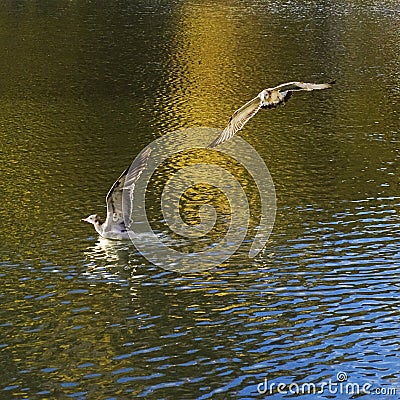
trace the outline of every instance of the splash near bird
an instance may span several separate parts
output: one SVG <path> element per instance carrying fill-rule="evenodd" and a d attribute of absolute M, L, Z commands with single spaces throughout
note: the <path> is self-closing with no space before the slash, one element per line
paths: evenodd
<path fill-rule="evenodd" d="M 265 89 L 262 91 L 254 98 L 245 104 L 232 115 L 228 124 L 222 132 L 208 147 L 213 148 L 220 145 L 234 136 L 238 131 L 242 129 L 247 122 L 262 108 L 267 109 L 276 107 L 287 102 L 294 92 L 299 91 L 310 91 L 331 88 L 335 81 L 328 83 L 317 84 L 313 83 L 292 82 L 281 84 L 275 87 Z"/>

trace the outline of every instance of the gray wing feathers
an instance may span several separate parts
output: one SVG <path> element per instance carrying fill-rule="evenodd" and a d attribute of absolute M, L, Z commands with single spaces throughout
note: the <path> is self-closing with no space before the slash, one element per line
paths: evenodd
<path fill-rule="evenodd" d="M 124 185 L 124 189 L 131 189 L 131 186 L 134 185 L 139 178 L 147 164 L 148 159 L 151 153 L 151 148 L 149 147 L 140 153 L 140 154 L 132 165 L 128 170 L 129 173 L 126 176 Z"/>
<path fill-rule="evenodd" d="M 259 95 L 248 102 L 236 111 L 232 116 L 226 128 L 222 132 L 208 147 L 213 148 L 224 142 L 228 140 L 235 135 L 235 133 L 242 129 L 249 119 L 253 117 L 259 110 L 262 103 Z"/>
<path fill-rule="evenodd" d="M 308 91 L 326 89 L 331 87 L 334 82 L 318 84 L 313 83 L 295 82 L 289 82 L 277 86 L 273 88 L 269 88 L 268 90 L 291 91 L 298 91 L 303 90 Z"/>
<path fill-rule="evenodd" d="M 135 185 L 146 165 L 151 152 L 149 147 L 142 151 L 131 166 L 125 170 L 111 188 L 106 196 L 107 210 L 107 218 L 111 218 L 114 223 L 123 222 L 122 205 L 123 189 L 129 189 L 133 193 Z"/>

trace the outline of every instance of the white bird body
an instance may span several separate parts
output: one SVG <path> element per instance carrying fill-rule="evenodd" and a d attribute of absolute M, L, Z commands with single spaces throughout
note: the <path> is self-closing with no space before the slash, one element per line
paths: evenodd
<path fill-rule="evenodd" d="M 119 223 L 115 223 L 108 218 L 104 222 L 97 214 L 93 214 L 81 220 L 92 224 L 101 237 L 108 239 L 121 240 L 128 240 L 130 236 L 124 222 Z"/>
<path fill-rule="evenodd" d="M 232 115 L 228 124 L 222 132 L 208 147 L 213 148 L 220 145 L 234 136 L 238 131 L 242 129 L 247 122 L 262 108 L 274 108 L 288 101 L 294 91 L 310 91 L 330 88 L 334 82 L 321 84 L 297 82 L 289 82 L 270 88 L 265 89 L 259 93 L 256 97 L 249 101 L 241 107 Z"/>
<path fill-rule="evenodd" d="M 98 214 L 93 214 L 81 220 L 93 224 L 95 229 L 102 237 L 107 239 L 122 240 L 130 239 L 128 229 L 125 224 L 122 203 L 124 190 L 129 190 L 132 199 L 136 183 L 146 165 L 151 152 L 151 148 L 145 148 L 135 160 L 131 167 L 126 169 L 112 186 L 106 197 L 107 211 L 107 216 L 104 222 Z"/>

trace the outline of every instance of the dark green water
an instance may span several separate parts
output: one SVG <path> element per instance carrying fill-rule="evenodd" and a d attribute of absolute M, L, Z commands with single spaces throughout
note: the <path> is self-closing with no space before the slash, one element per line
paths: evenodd
<path fill-rule="evenodd" d="M 400 98 L 400 7 L 397 1 L 136 1 L 7 1 L 0 3 L 0 165 L 1 181 L 0 228 L 1 323 L 0 338 L 0 398 L 154 399 L 265 398 L 256 388 L 265 378 L 274 383 L 305 383 L 338 382 L 337 373 L 345 371 L 349 383 L 371 384 L 373 389 L 397 389 L 397 394 L 388 398 L 399 398 L 400 286 L 399 102 Z M 215 269 L 198 274 L 181 275 L 154 267 L 129 244 L 100 242 L 92 227 L 79 221 L 90 213 L 104 214 L 104 196 L 115 179 L 145 145 L 174 130 L 199 126 L 223 128 L 233 111 L 264 88 L 292 80 L 323 81 L 337 79 L 334 90 L 294 96 L 284 108 L 259 113 L 240 134 L 260 153 L 271 173 L 277 194 L 277 214 L 274 229 L 265 249 L 252 261 L 243 250 Z M 347 394 L 325 392 L 312 398 L 350 398 Z M 381 396 L 362 394 L 355 396 L 367 399 Z M 154 195 L 148 208 L 157 205 Z M 291 397 L 275 393 L 271 398 Z"/>

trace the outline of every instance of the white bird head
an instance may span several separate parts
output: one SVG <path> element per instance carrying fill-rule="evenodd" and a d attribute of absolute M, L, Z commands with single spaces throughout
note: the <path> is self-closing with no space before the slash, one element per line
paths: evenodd
<path fill-rule="evenodd" d="M 100 226 L 103 222 L 100 216 L 96 214 L 91 214 L 93 215 L 90 215 L 86 218 L 82 219 L 81 221 L 87 222 L 96 226 L 96 225 Z"/>

